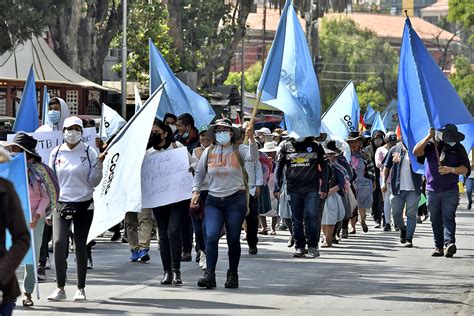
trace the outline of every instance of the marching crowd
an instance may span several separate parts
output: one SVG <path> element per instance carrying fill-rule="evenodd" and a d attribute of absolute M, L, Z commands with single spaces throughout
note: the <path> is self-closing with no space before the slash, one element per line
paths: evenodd
<path fill-rule="evenodd" d="M 468 193 L 468 210 L 472 205 L 473 161 L 460 142 L 465 138 L 454 125 L 448 124 L 440 130 L 428 130 L 425 138 L 410 152 L 395 133 L 351 131 L 345 140 L 322 133 L 313 137 L 294 138 L 281 128 L 253 130 L 253 125 L 236 126 L 228 119 L 219 119 L 209 126 L 195 126 L 193 117 L 187 113 L 177 116 L 167 113 L 163 120 L 155 119 L 149 137 L 147 154 L 187 147 L 189 159 L 189 170 L 194 176 L 191 199 L 134 213 L 130 212 L 125 215 L 123 240 L 130 245 L 130 262 L 145 262 L 150 260 L 150 240 L 157 234 L 163 271 L 162 285 L 182 285 L 181 261 L 192 261 L 193 244 L 196 252 L 196 260 L 205 273 L 196 284 L 207 289 L 216 287 L 216 269 L 219 241 L 224 235 L 227 241 L 229 262 L 225 288 L 239 287 L 238 269 L 241 255 L 241 237 L 248 244 L 249 254 L 258 255 L 258 235 L 276 234 L 277 226 L 290 232 L 288 247 L 294 247 L 293 257 L 317 258 L 322 248 L 329 248 L 354 234 L 368 231 L 367 216 L 371 215 L 376 225 L 369 229 L 398 230 L 402 247 L 414 247 L 417 225 L 429 215 L 434 237 L 434 256 L 452 257 L 456 252 L 456 210 L 459 203 L 459 176 L 464 176 Z M 0 178 L 0 276 L 0 289 L 3 293 L 2 313 L 7 314 L 15 305 L 16 297 L 23 293 L 22 305 L 33 306 L 32 294 L 35 284 L 35 266 L 26 264 L 22 292 L 17 284 L 15 272 L 29 246 L 29 228 L 33 229 L 39 280 L 45 280 L 45 269 L 49 267 L 48 243 L 52 240 L 57 289 L 47 298 L 52 302 L 66 299 L 65 283 L 69 250 L 73 249 L 77 267 L 77 289 L 73 301 L 86 301 L 85 289 L 87 269 L 93 267 L 91 249 L 95 242 L 86 243 L 94 212 L 93 194 L 102 177 L 102 165 L 109 141 L 96 140 L 99 153 L 82 141 L 82 131 L 89 123 L 70 115 L 66 101 L 53 97 L 49 103 L 49 124 L 40 127 L 39 131 L 60 130 L 64 135 L 64 143 L 52 150 L 48 165 L 43 164 L 35 149 L 37 140 L 24 133 L 18 133 L 12 142 L 0 145 L 0 161 L 4 162 L 20 151 L 26 153 L 32 221 L 27 226 L 12 185 Z M 412 166 L 413 159 L 426 164 L 426 174 L 414 173 Z M 5 250 L 5 229 L 9 230 L 13 239 L 13 248 Z M 119 225 L 113 228 L 115 241 L 121 238 Z M 269 229 L 266 218 L 271 217 Z"/>

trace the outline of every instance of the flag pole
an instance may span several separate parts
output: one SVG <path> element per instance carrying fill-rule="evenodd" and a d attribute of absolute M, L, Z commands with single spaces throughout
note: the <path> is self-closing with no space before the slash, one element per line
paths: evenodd
<path fill-rule="evenodd" d="M 257 101 L 253 108 L 250 121 L 249 126 L 254 126 L 256 116 L 259 104 L 260 104 L 262 93 L 263 92 L 259 90 L 257 94 Z M 244 144 L 248 144 L 248 136 L 246 135 L 244 139 Z"/>

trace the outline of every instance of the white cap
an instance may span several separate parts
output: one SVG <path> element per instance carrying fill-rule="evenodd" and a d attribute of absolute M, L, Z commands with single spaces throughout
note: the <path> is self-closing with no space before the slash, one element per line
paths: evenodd
<path fill-rule="evenodd" d="M 64 120 L 64 123 L 63 128 L 68 128 L 74 125 L 77 125 L 81 127 L 82 130 L 83 128 L 83 124 L 82 120 L 78 117 L 74 116 L 70 116 Z"/>
<path fill-rule="evenodd" d="M 271 132 L 269 128 L 263 127 L 262 128 L 254 132 L 256 132 L 256 133 L 271 134 Z"/>

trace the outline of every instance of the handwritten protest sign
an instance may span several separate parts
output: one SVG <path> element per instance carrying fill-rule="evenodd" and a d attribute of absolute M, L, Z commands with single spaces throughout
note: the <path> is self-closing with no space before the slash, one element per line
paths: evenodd
<path fill-rule="evenodd" d="M 38 141 L 36 149 L 37 153 L 42 157 L 43 163 L 48 164 L 51 152 L 54 148 L 63 143 L 63 133 L 60 131 L 52 131 L 48 132 L 40 132 L 30 133 L 28 134 Z M 83 133 L 82 141 L 90 146 L 97 152 L 99 151 L 95 144 L 95 138 L 97 137 L 97 133 L 96 128 L 93 127 L 89 128 L 84 128 Z M 13 140 L 15 135 L 10 133 L 7 137 L 7 140 L 10 144 Z"/>
<path fill-rule="evenodd" d="M 192 185 L 193 181 L 192 174 L 188 171 L 189 167 L 189 162 L 188 153 L 186 147 L 183 147 L 163 152 L 155 152 L 151 154 L 147 154 L 144 159 L 142 166 L 142 208 L 151 208 L 170 204 L 182 201 L 191 198 Z"/>

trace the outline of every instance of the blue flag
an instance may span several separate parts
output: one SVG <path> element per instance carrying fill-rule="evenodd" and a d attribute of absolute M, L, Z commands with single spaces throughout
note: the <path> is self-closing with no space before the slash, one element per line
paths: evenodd
<path fill-rule="evenodd" d="M 371 107 L 370 102 L 367 106 L 367 109 L 363 117 L 365 123 L 368 124 L 372 125 L 376 115 L 376 111 Z"/>
<path fill-rule="evenodd" d="M 292 4 L 291 0 L 285 4 L 271 49 L 264 67 L 258 86 L 258 90 L 261 95 L 261 100 L 285 113 L 287 118 L 286 123 L 291 137 L 319 136 L 320 132 L 321 118 L 321 108 L 319 87 L 304 33 Z"/>
<path fill-rule="evenodd" d="M 3 163 L 0 163 L 0 177 L 4 178 L 10 181 L 13 185 L 21 203 L 25 219 L 27 223 L 31 222 L 28 181 L 27 174 L 26 155 L 23 153 L 19 154 L 13 155 L 11 161 Z M 21 264 L 34 264 L 35 260 L 34 259 L 33 248 L 31 246 Z M 6 240 L 6 245 L 9 250 L 12 244 L 11 235 L 8 234 Z M 30 245 L 34 245 L 33 235 L 30 229 L 31 241 Z"/>
<path fill-rule="evenodd" d="M 371 131 L 371 136 L 373 136 L 375 131 L 379 130 L 384 132 L 385 133 L 387 132 L 382 120 L 380 113 L 379 111 L 375 112 L 375 117 L 372 124 Z"/>
<path fill-rule="evenodd" d="M 410 19 L 406 18 L 401 47 L 398 78 L 398 110 L 401 131 L 404 143 L 409 149 L 413 170 L 419 173 L 423 173 L 424 167 L 417 163 L 412 153 L 414 146 L 426 136 L 430 127 L 438 129 L 449 123 L 454 124 L 474 124 L 474 120 L 451 84 L 425 47 L 423 43 L 411 26 Z"/>
<path fill-rule="evenodd" d="M 48 92 L 47 86 L 45 84 L 43 92 L 42 112 L 42 125 L 47 125 L 49 120 L 48 119 L 48 106 L 50 99 Z"/>
<path fill-rule="evenodd" d="M 389 125 L 388 118 L 388 112 L 385 112 L 384 116 L 383 114 L 382 122 L 385 129 L 388 130 L 388 123 Z"/>
<path fill-rule="evenodd" d="M 192 115 L 194 119 L 196 128 L 200 128 L 204 125 L 209 125 L 215 116 L 215 112 L 207 100 L 195 92 L 177 78 L 172 71 L 167 63 L 154 44 L 149 38 L 150 60 L 150 95 L 165 81 L 165 93 L 163 93 L 158 110 L 157 117 L 162 119 L 166 113 L 171 113 L 178 116 L 184 113 L 188 113 Z"/>
<path fill-rule="evenodd" d="M 38 109 L 36 88 L 33 67 L 31 66 L 24 88 L 22 97 L 20 103 L 13 129 L 15 133 L 22 131 L 27 133 L 34 132 L 38 127 L 39 122 L 38 117 Z"/>
<path fill-rule="evenodd" d="M 349 82 L 335 100 L 326 113 L 322 116 L 322 122 L 331 132 L 330 134 L 338 136 L 342 139 L 346 139 L 346 138 L 350 132 L 359 130 L 360 107 L 359 106 L 358 99 L 355 87 L 352 81 Z"/>
<path fill-rule="evenodd" d="M 468 154 L 474 146 L 474 124 L 463 124 L 461 125 L 457 125 L 459 132 L 463 133 L 465 135 L 465 139 L 461 143 L 465 148 Z"/>

